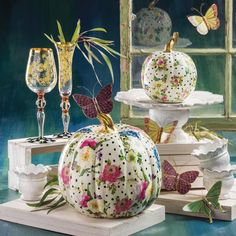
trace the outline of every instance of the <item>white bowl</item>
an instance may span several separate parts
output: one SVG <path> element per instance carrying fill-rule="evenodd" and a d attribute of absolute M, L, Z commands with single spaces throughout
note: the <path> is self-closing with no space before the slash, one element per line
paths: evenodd
<path fill-rule="evenodd" d="M 230 170 L 218 171 L 206 169 L 203 170 L 203 183 L 204 187 L 208 190 L 212 187 L 212 185 L 218 181 L 222 181 L 222 186 L 221 190 L 220 199 L 226 199 L 230 198 L 230 196 L 229 194 L 234 184 L 234 176 L 233 174 L 236 170 L 236 166 L 231 166 Z"/>
<path fill-rule="evenodd" d="M 18 176 L 19 186 L 19 191 L 22 195 L 21 196 L 22 199 L 26 201 L 36 201 L 40 200 L 44 189 L 44 187 L 47 182 L 47 176 L 51 168 L 47 166 L 44 166 L 40 164 L 39 165 L 29 164 L 31 165 L 26 165 L 21 167 L 17 167 L 15 171 L 15 172 Z"/>

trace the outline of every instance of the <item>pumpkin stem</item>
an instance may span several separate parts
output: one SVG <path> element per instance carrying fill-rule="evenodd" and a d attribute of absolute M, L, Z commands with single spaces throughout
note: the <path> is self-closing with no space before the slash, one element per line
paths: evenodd
<path fill-rule="evenodd" d="M 160 0 L 153 0 L 148 6 L 149 11 L 150 10 L 154 9 L 156 5 L 159 1 Z"/>
<path fill-rule="evenodd" d="M 102 130 L 102 132 L 108 133 L 112 130 L 113 132 L 115 129 L 115 127 L 112 119 L 110 115 L 102 113 L 99 113 L 97 117 L 103 127 Z"/>
<path fill-rule="evenodd" d="M 164 52 L 171 52 L 175 44 L 176 43 L 179 36 L 179 33 L 178 32 L 174 32 L 172 37 L 169 42 L 165 45 Z"/>

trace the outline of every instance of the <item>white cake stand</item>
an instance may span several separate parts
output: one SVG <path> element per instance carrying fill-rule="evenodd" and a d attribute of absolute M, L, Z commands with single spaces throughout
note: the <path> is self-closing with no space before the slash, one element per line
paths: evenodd
<path fill-rule="evenodd" d="M 190 109 L 204 106 L 208 105 L 219 104 L 223 102 L 223 97 L 224 96 L 205 91 L 194 91 L 183 103 L 173 104 L 169 104 L 159 103 L 152 100 L 146 95 L 144 89 L 130 89 L 132 90 L 118 92 L 116 96 L 115 95 L 115 100 L 122 102 L 127 105 L 130 105 L 142 108 L 149 109 L 149 117 L 154 121 L 161 127 L 164 127 L 168 124 L 174 121 L 178 121 L 177 127 L 172 134 L 169 142 L 174 143 L 193 143 L 197 141 L 194 138 L 188 135 L 182 128 L 187 122 L 189 118 L 190 113 Z"/>

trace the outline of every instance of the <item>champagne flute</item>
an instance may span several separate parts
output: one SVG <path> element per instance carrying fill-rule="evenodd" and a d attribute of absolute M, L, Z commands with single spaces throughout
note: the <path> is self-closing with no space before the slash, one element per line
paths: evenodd
<path fill-rule="evenodd" d="M 56 86 L 57 80 L 56 68 L 52 48 L 32 48 L 30 50 L 27 67 L 25 79 L 26 79 L 26 83 L 30 90 L 37 94 L 38 96 L 36 103 L 37 109 L 37 116 L 39 136 L 35 138 L 28 138 L 28 142 L 34 143 L 35 142 L 42 143 L 46 143 L 56 141 L 53 139 L 44 137 L 44 126 L 45 118 L 44 107 L 46 106 L 46 102 L 44 97 L 45 93 L 49 92 Z"/>

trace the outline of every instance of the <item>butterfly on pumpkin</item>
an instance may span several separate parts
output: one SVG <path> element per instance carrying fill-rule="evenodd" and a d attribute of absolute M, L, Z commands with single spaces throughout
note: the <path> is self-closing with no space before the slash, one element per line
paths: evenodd
<path fill-rule="evenodd" d="M 144 118 L 144 129 L 145 131 L 156 144 L 159 143 L 168 143 L 170 139 L 171 135 L 174 131 L 178 123 L 178 121 L 174 121 L 170 123 L 163 127 L 161 127 L 154 121 L 148 118 Z M 164 138 L 164 140 L 162 140 L 163 133 L 167 133 L 167 137 Z"/>
<path fill-rule="evenodd" d="M 186 194 L 191 188 L 191 183 L 193 183 L 196 179 L 198 177 L 199 173 L 198 171 L 189 171 L 179 174 L 176 171 L 172 165 L 166 160 L 164 160 L 162 165 L 163 179 L 162 183 L 163 183 L 164 188 L 168 191 L 176 191 L 176 190 L 181 194 Z"/>
<path fill-rule="evenodd" d="M 203 214 L 203 215 L 208 217 L 211 224 L 213 222 L 212 217 L 212 211 L 213 209 L 217 209 L 221 211 L 221 212 L 225 212 L 222 208 L 219 202 L 219 198 L 221 191 L 222 183 L 223 182 L 219 181 L 215 183 L 208 192 L 202 199 L 192 202 L 188 204 L 183 207 L 183 211 Z"/>
<path fill-rule="evenodd" d="M 90 97 L 83 95 L 79 94 L 75 94 L 74 93 L 73 98 L 78 105 L 82 108 L 82 110 L 86 117 L 91 118 L 95 118 L 100 114 L 102 113 L 107 114 L 111 112 L 113 107 L 112 96 L 112 85 L 110 84 L 104 87 L 99 91 L 97 96 L 95 97 Z"/>
<path fill-rule="evenodd" d="M 199 12 L 197 9 L 193 8 L 192 9 L 196 11 L 200 14 L 200 16 L 196 15 L 189 16 L 187 17 L 191 24 L 196 27 L 197 31 L 202 35 L 206 35 L 209 31 L 210 30 L 217 30 L 220 26 L 220 21 L 218 17 L 218 9 L 216 4 L 212 4 L 208 10 L 207 11 L 205 15 L 202 14 L 202 8 L 203 4 L 202 4 Z"/>

